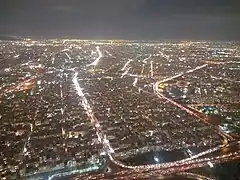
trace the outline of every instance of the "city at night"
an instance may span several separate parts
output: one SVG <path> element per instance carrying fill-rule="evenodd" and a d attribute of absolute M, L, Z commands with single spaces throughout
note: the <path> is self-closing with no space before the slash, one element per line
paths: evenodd
<path fill-rule="evenodd" d="M 0 23 L 4 26 L 0 28 L 0 179 L 7 180 L 13 179 L 22 180 L 129 180 L 188 179 L 195 180 L 238 180 L 240 175 L 240 47 L 238 31 L 240 25 L 235 21 L 240 15 L 234 7 L 240 3 L 227 1 L 212 1 L 193 4 L 188 0 L 182 0 L 183 6 L 180 1 L 150 0 L 111 1 L 103 0 L 102 3 L 90 1 L 44 1 L 40 2 L 26 0 L 12 4 L 4 0 L 0 4 Z"/>

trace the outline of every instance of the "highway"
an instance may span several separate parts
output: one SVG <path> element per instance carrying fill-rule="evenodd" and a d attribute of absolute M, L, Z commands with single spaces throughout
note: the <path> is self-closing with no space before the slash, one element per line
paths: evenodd
<path fill-rule="evenodd" d="M 209 119 L 204 115 L 202 114 L 200 117 L 199 113 L 196 113 L 192 111 L 188 108 L 187 108 L 184 106 L 165 96 L 158 90 L 158 86 L 160 82 L 156 82 L 154 86 L 153 87 L 154 92 L 160 99 L 164 99 L 170 103 L 180 108 L 189 114 L 196 117 L 197 118 L 201 120 L 205 123 L 214 128 L 218 133 L 220 135 L 225 139 L 228 140 L 233 140 L 233 138 L 218 127 L 216 127 L 211 124 L 207 121 Z"/>
<path fill-rule="evenodd" d="M 98 140 L 103 146 L 105 153 L 109 158 L 112 163 L 124 169 L 140 172 L 149 171 L 156 171 L 163 174 L 167 174 L 177 172 L 196 167 L 201 167 L 205 165 L 210 161 L 213 163 L 222 160 L 226 160 L 234 155 L 234 158 L 239 158 L 239 152 L 231 153 L 227 155 L 223 155 L 215 157 L 198 159 L 200 157 L 214 152 L 219 150 L 224 146 L 218 146 L 214 148 L 208 150 L 195 155 L 189 158 L 183 160 L 172 162 L 160 164 L 154 164 L 135 166 L 126 165 L 119 161 L 114 158 L 114 151 L 109 142 L 105 133 L 104 133 L 100 124 L 94 113 L 92 108 L 84 94 L 80 85 L 78 81 L 78 77 L 79 73 L 74 69 L 74 75 L 72 79 L 75 89 L 79 97 L 82 102 L 82 106 L 84 109 L 92 125 L 95 129 Z M 196 113 L 192 112 L 191 110 L 176 102 L 166 97 L 158 91 L 158 83 L 165 82 L 174 79 L 183 75 L 187 73 L 191 73 L 207 66 L 207 64 L 202 65 L 186 72 L 163 80 L 154 84 L 153 88 L 154 92 L 159 98 L 164 99 L 185 111 L 189 114 L 194 116 L 200 119 L 204 122 L 209 124 L 205 119 L 201 117 Z M 87 66 L 93 65 L 97 65 L 99 61 L 103 56 L 98 46 L 97 45 L 97 50 L 100 56 L 92 63 Z M 124 66 L 122 70 L 126 70 L 122 75 L 122 77 L 126 75 L 130 67 L 128 67 L 129 63 L 133 60 L 130 59 Z M 230 139 L 230 137 L 223 132 L 219 131 L 219 133 L 222 137 Z M 136 86 L 137 80 L 136 77 L 133 83 L 133 86 Z M 226 143 L 225 146 L 229 146 Z"/>
<path fill-rule="evenodd" d="M 147 165 L 145 165 L 145 169 L 141 168 L 142 169 L 128 169 L 116 172 L 109 177 L 104 175 L 106 174 L 90 175 L 88 174 L 87 176 L 83 175 L 76 179 L 87 180 L 91 180 L 95 179 L 100 180 L 109 180 L 114 178 L 114 179 L 118 180 L 122 179 L 126 180 L 139 179 L 149 178 L 158 177 L 162 177 L 175 173 L 179 173 L 187 170 L 201 167 L 208 166 L 208 165 L 210 161 L 213 165 L 216 164 L 233 160 L 239 159 L 240 157 L 240 152 L 238 151 L 239 152 L 225 154 L 225 155 L 215 157 L 198 159 L 193 160 L 183 163 L 176 163 L 172 166 L 166 165 L 160 167 L 160 165 L 155 167 L 156 168 L 151 168 L 151 166 Z M 187 174 L 191 176 L 193 175 Z"/>
<path fill-rule="evenodd" d="M 204 64 L 200 66 L 197 66 L 196 68 L 188 70 L 189 71 L 183 72 L 181 73 L 168 78 L 163 79 L 159 81 L 154 84 L 153 89 L 154 93 L 161 99 L 164 99 L 170 103 L 180 108 L 185 111 L 189 114 L 196 117 L 197 118 L 201 120 L 205 123 L 213 127 L 218 133 L 220 135 L 226 140 L 233 140 L 233 137 L 232 137 L 226 133 L 221 129 L 218 127 L 213 126 L 208 122 L 208 118 L 203 114 L 199 115 L 199 113 L 195 113 L 188 108 L 187 108 L 184 106 L 165 96 L 159 91 L 158 86 L 161 83 L 169 81 L 177 78 L 187 74 L 192 73 L 203 68 L 207 67 L 208 65 L 209 64 Z"/>
<path fill-rule="evenodd" d="M 158 82 L 162 83 L 167 82 L 171 80 L 175 79 L 187 74 L 192 73 L 195 71 L 199 70 L 207 66 L 208 66 L 208 64 L 204 64 L 202 65 L 197 67 L 193 69 L 191 69 L 185 72 L 180 73 L 176 75 L 163 79 L 160 81 Z"/>
<path fill-rule="evenodd" d="M 90 64 L 86 65 L 89 66 L 96 66 L 99 62 L 100 60 L 103 56 L 101 51 L 100 50 L 99 46 L 96 46 L 96 49 L 99 55 L 95 60 L 95 61 Z"/>
<path fill-rule="evenodd" d="M 92 109 L 83 93 L 79 84 L 77 80 L 77 76 L 78 74 L 76 71 L 73 80 L 74 84 L 78 94 L 82 101 L 82 105 L 86 111 L 87 114 L 92 124 L 95 128 L 96 129 L 96 133 L 100 142 L 103 146 L 106 153 L 111 161 L 111 162 L 120 167 L 126 169 L 132 169 L 140 171 L 147 170 L 159 170 L 163 169 L 170 168 L 174 171 L 174 166 L 176 171 L 180 166 L 188 165 L 189 163 L 194 164 L 196 163 L 200 160 L 196 158 L 212 153 L 218 150 L 220 150 L 221 146 L 216 147 L 200 153 L 189 158 L 182 160 L 174 162 L 159 164 L 153 164 L 136 166 L 132 166 L 126 165 L 121 162 L 113 158 L 114 151 L 111 146 L 105 134 L 104 134 L 98 121 L 94 114 Z M 205 161 L 208 162 L 211 158 L 205 158 Z M 222 157 L 216 157 L 216 159 L 220 159 Z M 214 160 L 214 158 L 212 158 L 212 160 Z"/>

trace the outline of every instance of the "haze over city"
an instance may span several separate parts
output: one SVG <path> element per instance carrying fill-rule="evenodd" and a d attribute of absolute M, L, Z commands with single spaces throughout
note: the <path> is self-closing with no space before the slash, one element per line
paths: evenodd
<path fill-rule="evenodd" d="M 238 9 L 240 1 L 228 0 L 97 0 L 72 0 L 68 1 L 58 0 L 41 1 L 33 0 L 10 1 L 0 0 L 0 156 L 0 178 L 4 180 L 12 179 L 23 180 L 57 180 L 62 179 L 85 180 L 145 180 L 170 179 L 179 180 L 183 179 L 196 180 L 238 180 L 240 176 L 240 62 L 239 25 L 240 13 Z"/>
<path fill-rule="evenodd" d="M 47 1 L 29 0 L 15 1 L 1 0 L 0 3 L 0 34 L 10 35 L 29 36 L 60 37 L 58 36 L 76 37 L 84 39 L 138 39 L 153 40 L 170 39 L 225 40 L 239 40 L 239 35 L 240 27 L 239 23 L 240 13 L 238 9 L 240 5 L 240 1 L 236 0 L 202 0 L 200 1 L 184 0 L 103 0 L 99 1 L 95 0 L 53 0 Z"/>

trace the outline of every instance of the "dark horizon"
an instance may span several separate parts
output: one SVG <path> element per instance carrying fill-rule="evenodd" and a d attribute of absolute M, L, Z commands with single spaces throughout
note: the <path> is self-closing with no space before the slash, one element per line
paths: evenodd
<path fill-rule="evenodd" d="M 0 24 L 0 34 L 12 36 L 35 37 L 44 37 L 49 38 L 56 37 L 67 37 L 85 39 L 101 39 L 158 40 L 226 40 L 235 41 L 240 40 L 239 32 L 240 28 L 239 22 L 240 16 L 238 9 L 240 1 L 236 0 L 195 0 L 194 2 L 191 0 L 122 0 L 121 1 L 111 0 L 93 1 L 95 0 L 80 0 L 82 1 L 72 0 L 68 1 L 58 0 L 43 1 L 31 0 L 14 1 L 0 0 Z"/>

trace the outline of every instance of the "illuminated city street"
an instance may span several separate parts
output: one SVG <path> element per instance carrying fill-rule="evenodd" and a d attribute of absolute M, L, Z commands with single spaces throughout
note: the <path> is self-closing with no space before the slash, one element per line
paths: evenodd
<path fill-rule="evenodd" d="M 102 40 L 97 41 L 68 39 L 46 39 L 38 40 L 24 39 L 16 41 L 0 41 L 1 60 L 0 67 L 0 121 L 1 130 L 0 142 L 0 177 L 4 179 L 50 179 L 65 178 L 97 180 L 106 179 L 146 179 L 151 177 L 158 178 L 176 173 L 189 179 L 194 178 L 211 179 L 200 174 L 192 173 L 195 168 L 214 167 L 218 164 L 239 160 L 240 156 L 239 142 L 240 116 L 239 104 L 240 100 L 239 68 L 240 46 L 235 43 L 224 42 L 166 41 L 136 41 Z"/>

